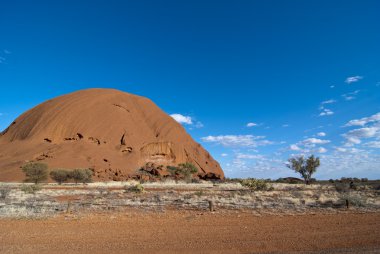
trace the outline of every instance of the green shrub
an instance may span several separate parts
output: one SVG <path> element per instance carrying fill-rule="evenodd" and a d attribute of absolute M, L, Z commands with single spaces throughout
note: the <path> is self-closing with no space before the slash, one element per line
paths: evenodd
<path fill-rule="evenodd" d="M 184 179 L 186 182 L 191 183 L 194 176 L 198 171 L 197 167 L 195 166 L 191 163 L 182 163 L 177 166 L 178 167 L 172 166 L 167 166 L 167 169 L 169 173 L 171 176 L 172 177 L 177 180 L 180 179 Z"/>
<path fill-rule="evenodd" d="M 11 190 L 11 188 L 6 186 L 0 186 L 0 199 L 4 199 L 7 198 L 7 197 L 9 194 Z"/>
<path fill-rule="evenodd" d="M 92 178 L 93 172 L 89 169 L 73 169 L 75 170 L 71 171 L 69 177 L 73 179 L 76 184 L 79 182 L 86 183 L 92 182 Z"/>
<path fill-rule="evenodd" d="M 346 193 L 348 194 L 343 194 L 340 199 L 342 203 L 348 201 L 350 206 L 363 207 L 366 205 L 367 201 L 366 199 L 358 195 L 352 194 Z"/>
<path fill-rule="evenodd" d="M 70 174 L 71 172 L 67 170 L 63 169 L 55 169 L 50 172 L 50 177 L 60 185 L 64 182 L 65 182 L 70 178 Z"/>
<path fill-rule="evenodd" d="M 125 191 L 127 192 L 142 193 L 144 192 L 144 188 L 143 185 L 139 184 L 137 184 L 133 186 L 125 186 Z"/>
<path fill-rule="evenodd" d="M 175 177 L 176 177 L 176 176 L 181 174 L 180 168 L 173 166 L 167 166 L 167 169 L 170 175 L 170 176 Z"/>
<path fill-rule="evenodd" d="M 47 164 L 34 162 L 30 162 L 32 163 L 28 163 L 22 166 L 22 169 L 26 176 L 25 182 L 33 182 L 36 184 L 37 184 L 48 179 L 48 168 Z"/>
<path fill-rule="evenodd" d="M 350 188 L 349 184 L 345 182 L 337 182 L 336 180 L 335 184 L 335 188 L 337 192 L 341 193 L 348 192 Z"/>
<path fill-rule="evenodd" d="M 203 182 L 198 178 L 192 178 L 191 180 L 191 184 L 192 183 L 198 184 Z"/>
<path fill-rule="evenodd" d="M 244 179 L 241 181 L 241 185 L 247 187 L 251 190 L 256 191 L 261 191 L 270 190 L 274 189 L 264 180 L 262 179 L 258 179 L 250 178 L 248 179 Z"/>
<path fill-rule="evenodd" d="M 288 177 L 284 178 L 279 178 L 276 180 L 275 181 L 276 183 L 280 183 L 295 184 L 299 184 L 304 182 L 303 180 L 298 178 L 292 177 Z"/>
<path fill-rule="evenodd" d="M 24 184 L 21 187 L 21 191 L 22 191 L 29 194 L 35 194 L 36 192 L 41 190 L 42 189 L 40 185 L 36 184 L 32 185 L 28 185 Z"/>
<path fill-rule="evenodd" d="M 194 174 L 198 172 L 198 169 L 191 163 L 181 163 L 183 164 L 179 164 L 178 166 L 181 170 L 183 172 L 191 174 Z"/>
<path fill-rule="evenodd" d="M 200 191 L 196 191 L 194 194 L 199 197 L 203 196 L 204 195 L 204 191 L 202 190 L 198 190 Z"/>

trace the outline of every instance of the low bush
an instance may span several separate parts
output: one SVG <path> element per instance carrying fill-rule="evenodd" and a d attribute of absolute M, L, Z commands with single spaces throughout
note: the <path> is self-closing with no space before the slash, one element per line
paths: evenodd
<path fill-rule="evenodd" d="M 241 181 L 241 185 L 247 187 L 251 190 L 256 191 L 260 191 L 273 190 L 273 187 L 268 184 L 265 180 L 261 179 L 258 179 L 251 178 L 247 179 L 244 179 Z"/>
<path fill-rule="evenodd" d="M 125 191 L 127 192 L 142 193 L 144 192 L 144 188 L 143 185 L 139 184 L 137 184 L 133 186 L 125 186 Z"/>
<path fill-rule="evenodd" d="M 193 178 L 192 180 L 191 178 L 191 183 L 196 183 L 197 184 L 202 183 L 202 180 L 197 178 Z"/>
<path fill-rule="evenodd" d="M 367 201 L 366 199 L 358 195 L 349 194 L 345 194 L 341 196 L 341 202 L 345 203 L 347 200 L 349 204 L 349 206 L 364 207 L 366 205 Z"/>
<path fill-rule="evenodd" d="M 32 185 L 28 185 L 24 184 L 21 187 L 21 191 L 22 191 L 29 194 L 35 194 L 36 192 L 41 190 L 42 189 L 40 185 L 36 184 Z"/>
<path fill-rule="evenodd" d="M 349 182 L 353 182 L 355 183 L 362 182 L 363 180 L 364 179 L 364 182 L 367 180 L 368 182 L 368 179 L 365 178 L 359 179 L 360 178 L 353 177 L 355 178 L 347 177 L 349 178 L 343 177 L 340 179 L 340 182 L 347 182 L 345 183 Z"/>
<path fill-rule="evenodd" d="M 277 183 L 281 183 L 294 184 L 301 184 L 305 182 L 301 179 L 293 177 L 288 177 L 284 178 L 280 178 L 274 181 Z"/>
<path fill-rule="evenodd" d="M 335 182 L 335 187 L 336 191 L 340 193 L 344 192 L 348 192 L 350 188 L 349 184 L 344 182 Z"/>
<path fill-rule="evenodd" d="M 202 190 L 198 190 L 200 191 L 196 191 L 194 194 L 199 197 L 203 196 L 204 195 L 204 191 Z"/>
<path fill-rule="evenodd" d="M 0 186 L 0 199 L 4 199 L 7 198 L 7 197 L 9 194 L 11 190 L 11 188 L 6 186 Z"/>
<path fill-rule="evenodd" d="M 178 164 L 178 166 L 167 166 L 167 169 L 171 177 L 175 179 L 176 180 L 184 180 L 188 183 L 191 183 L 194 178 L 194 176 L 198 171 L 197 167 L 195 166 L 191 163 L 180 163 L 182 164 Z"/>
<path fill-rule="evenodd" d="M 223 181 L 223 183 L 239 183 L 243 180 L 240 178 L 231 178 L 225 177 Z"/>

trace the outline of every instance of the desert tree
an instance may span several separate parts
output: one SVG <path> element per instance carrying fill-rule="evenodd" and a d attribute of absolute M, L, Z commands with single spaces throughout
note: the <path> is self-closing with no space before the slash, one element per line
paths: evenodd
<path fill-rule="evenodd" d="M 92 181 L 92 177 L 93 173 L 90 169 L 74 169 L 74 170 L 70 172 L 70 178 L 72 178 L 77 185 L 78 182 L 87 183 Z"/>
<path fill-rule="evenodd" d="M 306 184 L 310 184 L 311 176 L 315 173 L 317 169 L 320 165 L 320 161 L 318 157 L 314 157 L 314 155 L 312 155 L 307 158 L 304 158 L 304 156 L 300 156 L 291 158 L 288 161 L 287 167 L 288 167 L 301 175 L 304 180 Z"/>
<path fill-rule="evenodd" d="M 22 169 L 26 176 L 25 182 L 33 182 L 36 184 L 37 184 L 48 179 L 48 168 L 47 164 L 35 162 L 31 162 L 22 166 Z"/>
<path fill-rule="evenodd" d="M 63 169 L 55 169 L 50 172 L 50 177 L 60 185 L 64 182 L 66 182 L 70 177 L 70 171 Z"/>

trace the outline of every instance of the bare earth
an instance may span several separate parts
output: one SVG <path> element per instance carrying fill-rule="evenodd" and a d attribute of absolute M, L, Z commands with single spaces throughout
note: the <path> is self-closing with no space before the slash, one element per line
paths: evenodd
<path fill-rule="evenodd" d="M 78 218 L 71 215 L 62 215 L 54 218 L 34 220 L 21 219 L 0 219 L 0 253 L 155 253 L 287 253 L 380 253 L 380 212 L 371 213 L 343 212 L 332 214 L 280 215 L 260 215 L 247 211 L 219 211 L 215 212 L 183 211 L 148 212 L 139 210 L 132 210 L 122 214 L 111 213 L 86 215 Z"/>

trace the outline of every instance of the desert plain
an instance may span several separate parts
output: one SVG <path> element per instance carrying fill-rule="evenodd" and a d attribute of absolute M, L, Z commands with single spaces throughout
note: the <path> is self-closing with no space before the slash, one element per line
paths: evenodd
<path fill-rule="evenodd" d="M 7 189 L 6 197 L 2 196 L 0 207 L 0 253 L 194 253 L 380 253 L 380 204 L 379 191 L 370 185 L 361 185 L 355 190 L 343 191 L 332 184 L 314 184 L 310 185 L 273 183 L 270 190 L 262 191 L 253 191 L 237 183 L 218 183 L 204 182 L 193 184 L 172 181 L 142 184 L 144 191 L 136 191 L 133 187 L 140 184 L 136 182 L 118 182 L 79 184 L 68 183 L 63 185 L 45 184 L 36 193 L 26 193 L 20 189 L 26 184 L 6 183 L 2 184 L 2 189 Z M 345 206 L 347 198 L 350 202 L 349 207 Z"/>

